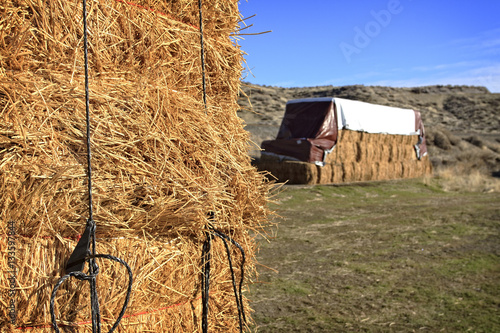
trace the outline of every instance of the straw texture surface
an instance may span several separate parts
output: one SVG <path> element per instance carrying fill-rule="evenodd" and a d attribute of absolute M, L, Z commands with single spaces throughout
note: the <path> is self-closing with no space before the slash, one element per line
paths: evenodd
<path fill-rule="evenodd" d="M 255 244 L 248 231 L 258 231 L 267 223 L 269 182 L 251 165 L 248 153 L 248 135 L 236 113 L 243 54 L 236 42 L 240 17 L 237 0 L 203 1 L 203 21 L 206 74 L 207 107 L 203 103 L 198 4 L 195 0 L 157 1 L 88 0 L 88 13 L 91 138 L 94 219 L 97 225 L 98 253 L 107 253 L 130 261 L 135 277 L 133 298 L 127 315 L 146 313 L 123 319 L 121 331 L 196 331 L 200 325 L 199 302 L 200 258 L 209 212 L 214 212 L 213 226 L 234 238 L 247 252 L 249 273 L 253 271 Z M 85 105 L 82 7 L 81 0 L 4 0 L 0 5 L 0 213 L 2 250 L 7 241 L 7 222 L 15 223 L 17 271 L 16 301 L 18 308 L 17 323 L 13 325 L 1 314 L 0 327 L 3 332 L 22 326 L 43 327 L 49 323 L 48 304 L 50 292 L 74 246 L 76 237 L 83 232 L 88 213 L 85 135 Z M 215 243 L 210 314 L 211 331 L 237 331 L 238 321 L 224 246 Z M 61 323 L 81 323 L 74 331 L 88 331 L 90 315 L 87 284 L 73 280 L 57 295 L 56 308 Z M 98 279 L 99 296 L 102 301 L 101 314 L 111 320 L 117 315 L 126 287 L 126 275 L 120 266 L 100 261 L 102 275 Z M 8 281 L 2 276 L 1 287 L 5 297 L 9 289 Z M 7 295 L 0 311 L 6 315 Z M 6 268 L 7 260 L 1 257 L 0 264 Z"/>

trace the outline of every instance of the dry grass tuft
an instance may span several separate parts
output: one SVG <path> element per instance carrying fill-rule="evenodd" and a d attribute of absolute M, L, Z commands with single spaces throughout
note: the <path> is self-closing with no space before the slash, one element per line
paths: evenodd
<path fill-rule="evenodd" d="M 436 180 L 441 187 L 446 191 L 473 192 L 500 192 L 500 179 L 488 175 L 478 170 L 470 169 L 466 169 L 460 165 L 452 167 L 443 167 L 436 169 L 434 177 L 429 176 L 424 178 L 425 183 L 429 184 Z"/>

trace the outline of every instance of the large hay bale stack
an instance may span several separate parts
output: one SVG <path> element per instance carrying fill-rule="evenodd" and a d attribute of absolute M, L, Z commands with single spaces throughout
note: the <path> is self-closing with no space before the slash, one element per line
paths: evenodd
<path fill-rule="evenodd" d="M 254 271 L 254 241 L 248 230 L 259 230 L 267 218 L 267 183 L 251 164 L 247 152 L 248 135 L 236 114 L 242 56 L 240 49 L 229 37 L 237 31 L 240 18 L 236 0 L 204 1 L 203 7 L 206 74 L 207 107 L 203 104 L 198 5 L 196 0 L 154 1 L 88 0 L 91 137 L 94 218 L 97 224 L 98 253 L 108 253 L 128 261 L 135 275 L 132 299 L 121 331 L 191 332 L 199 330 L 201 319 L 200 288 L 201 250 L 210 211 L 214 213 L 212 225 L 237 240 L 247 252 L 247 272 Z M 82 9 L 81 1 L 39 0 L 5 0 L 0 6 L 0 208 L 2 251 L 8 244 L 9 225 L 14 227 L 16 267 L 14 297 L 8 280 L 9 264 L 5 255 L 0 258 L 2 303 L 0 307 L 0 331 L 15 331 L 24 326 L 36 327 L 36 331 L 50 331 L 49 299 L 51 290 L 64 271 L 64 266 L 88 217 L 85 133 L 85 107 Z M 237 309 L 232 294 L 231 277 L 223 246 L 214 241 L 209 319 L 209 332 L 232 332 L 238 329 Z M 72 280 L 62 286 L 56 301 L 57 318 L 79 332 L 91 330 L 87 283 Z M 99 261 L 98 289 L 103 319 L 103 330 L 107 331 L 118 314 L 127 287 L 124 269 L 111 263 Z M 8 305 L 12 299 L 17 307 L 16 323 L 10 323 Z M 235 267 L 238 279 L 242 273 Z"/>
<path fill-rule="evenodd" d="M 378 134 L 347 130 L 340 130 L 337 144 L 331 153 L 327 155 L 323 166 L 310 163 L 295 161 L 282 161 L 275 156 L 264 153 L 258 165 L 259 169 L 269 171 L 278 181 L 293 184 L 323 184 L 360 181 L 383 180 L 420 177 L 432 173 L 432 166 L 427 155 L 418 161 L 414 146 L 418 141 L 418 135 L 400 135 Z"/>

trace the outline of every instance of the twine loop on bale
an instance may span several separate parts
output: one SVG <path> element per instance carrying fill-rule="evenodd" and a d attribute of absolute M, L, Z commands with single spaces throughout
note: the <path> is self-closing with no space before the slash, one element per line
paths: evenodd
<path fill-rule="evenodd" d="M 219 231 L 214 229 L 212 232 L 217 236 L 222 239 L 225 246 L 232 279 L 233 289 L 235 294 L 235 298 L 237 305 L 240 324 L 240 332 L 243 328 L 243 323 L 246 323 L 246 319 L 245 314 L 243 307 L 242 289 L 244 277 L 244 265 L 246 260 L 244 251 L 240 244 L 235 241 L 235 240 Z M 237 290 L 236 282 L 230 251 L 227 241 L 229 241 L 239 249 L 241 253 L 242 258 L 241 263 L 241 273 L 239 285 Z"/>
<path fill-rule="evenodd" d="M 244 280 L 244 267 L 246 258 L 245 253 L 241 245 L 232 238 L 221 232 L 213 228 L 212 224 L 209 224 L 205 233 L 206 237 L 202 250 L 202 332 L 208 332 L 208 303 L 209 299 L 210 277 L 211 242 L 215 235 L 223 241 L 225 247 L 231 274 L 231 277 L 238 313 L 240 332 L 243 332 L 243 327 L 246 322 L 246 318 L 243 305 L 242 288 Z M 233 267 L 232 258 L 229 246 L 228 241 L 238 248 L 242 256 L 240 270 L 241 273 L 238 288 L 237 285 Z M 213 218 L 213 211 L 209 214 L 211 221 Z"/>
<path fill-rule="evenodd" d="M 60 331 L 56 321 L 55 314 L 54 303 L 57 292 L 60 286 L 70 277 L 74 277 L 82 281 L 89 281 L 91 285 L 91 297 L 96 299 L 92 306 L 92 319 L 93 331 L 100 332 L 100 316 L 95 284 L 95 280 L 99 272 L 99 268 L 93 259 L 100 258 L 111 260 L 119 263 L 126 267 L 129 277 L 129 283 L 125 300 L 121 311 L 117 319 L 110 330 L 109 333 L 113 332 L 118 326 L 125 313 L 130 297 L 132 290 L 133 277 L 131 268 L 126 262 L 119 258 L 105 254 L 88 255 L 85 259 L 88 263 L 93 262 L 93 273 L 86 274 L 81 271 L 70 272 L 59 279 L 52 292 L 50 303 L 50 310 L 53 329 L 59 333 Z"/>

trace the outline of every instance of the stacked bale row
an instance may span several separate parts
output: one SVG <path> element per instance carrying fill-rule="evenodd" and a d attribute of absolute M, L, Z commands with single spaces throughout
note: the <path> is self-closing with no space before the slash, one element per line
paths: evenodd
<path fill-rule="evenodd" d="M 202 246 L 210 212 L 214 212 L 213 227 L 233 237 L 247 252 L 247 272 L 253 272 L 255 245 L 249 230 L 259 230 L 267 219 L 267 183 L 251 164 L 247 152 L 248 135 L 237 116 L 242 54 L 230 37 L 237 32 L 240 17 L 236 0 L 203 1 L 203 21 L 205 49 L 207 106 L 203 102 L 198 0 L 154 1 L 89 0 L 87 4 L 89 41 L 90 105 L 94 219 L 97 225 L 97 252 L 110 254 L 128 261 L 134 273 L 133 295 L 121 331 L 192 332 L 199 330 L 201 321 L 200 279 Z M 5 0 L 0 6 L 0 219 L 0 249 L 12 248 L 15 264 L 13 274 L 6 256 L 0 256 L 1 280 L 0 331 L 18 331 L 22 327 L 34 327 L 36 332 L 50 331 L 49 297 L 56 282 L 64 273 L 64 265 L 84 228 L 88 214 L 85 133 L 85 106 L 82 1 L 43 0 Z M 238 331 L 238 317 L 224 246 L 213 240 L 213 256 L 209 310 L 209 331 L 229 332 Z M 127 288 L 126 271 L 119 265 L 99 260 L 100 271 L 97 281 L 104 331 L 108 331 L 121 308 Z M 56 317 L 75 331 L 91 331 L 88 283 L 71 281 L 62 285 L 56 299 Z M 12 301 L 16 307 L 15 320 L 10 320 Z M 242 275 L 240 269 L 235 267 L 236 279 Z"/>
<path fill-rule="evenodd" d="M 280 181 L 287 181 L 291 184 L 323 184 L 347 182 L 409 178 L 421 177 L 432 172 L 432 167 L 427 155 L 418 161 L 414 147 L 418 140 L 418 135 L 399 135 L 377 134 L 347 130 L 341 130 L 339 134 L 337 144 L 331 153 L 326 157 L 324 166 L 320 166 L 310 163 L 294 161 L 280 161 L 278 157 L 272 157 L 272 155 L 264 155 L 259 163 L 259 168 L 268 171 Z"/>

